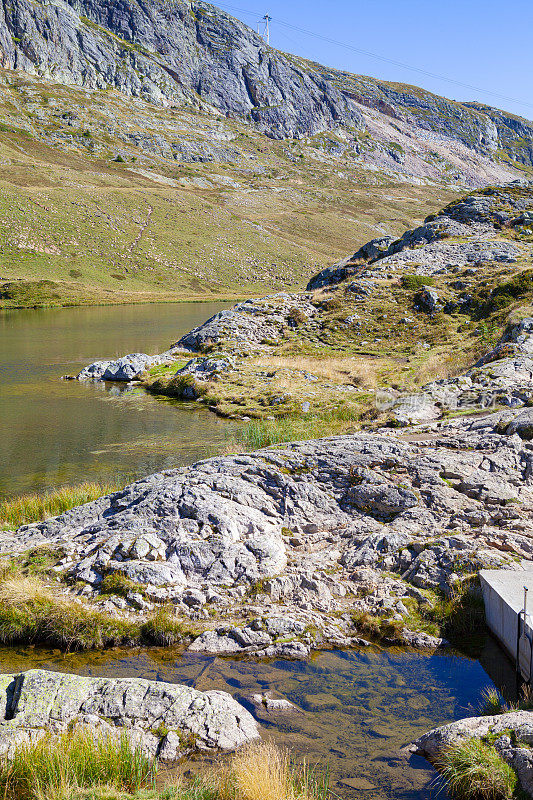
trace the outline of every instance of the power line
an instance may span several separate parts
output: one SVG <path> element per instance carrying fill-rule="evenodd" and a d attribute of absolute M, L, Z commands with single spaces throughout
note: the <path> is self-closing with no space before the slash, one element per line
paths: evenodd
<path fill-rule="evenodd" d="M 373 52 L 359 48 L 347 43 L 305 29 L 275 17 L 269 19 L 279 25 L 288 28 L 300 33 L 339 47 L 347 49 L 358 54 L 367 56 L 392 65 L 415 72 L 424 76 L 443 81 L 472 91 L 490 95 L 494 97 L 526 107 L 533 108 L 533 104 L 501 94 L 497 92 L 465 83 L 458 80 L 389 58 Z M 220 7 L 235 11 L 256 17 L 260 15 L 259 12 L 241 8 L 219 2 Z"/>

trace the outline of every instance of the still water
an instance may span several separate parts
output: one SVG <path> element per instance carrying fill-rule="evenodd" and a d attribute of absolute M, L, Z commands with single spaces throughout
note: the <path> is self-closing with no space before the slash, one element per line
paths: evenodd
<path fill-rule="evenodd" d="M 89 480 L 119 479 L 123 481 L 169 467 L 189 463 L 215 453 L 225 446 L 229 425 L 193 404 L 180 404 L 164 399 L 151 397 L 140 390 L 122 392 L 116 387 L 60 381 L 62 375 L 76 373 L 83 366 L 99 358 L 112 358 L 132 352 L 159 353 L 182 335 L 225 306 L 219 303 L 173 303 L 166 304 L 0 312 L 0 497 Z"/>
<path fill-rule="evenodd" d="M 30 649 L 0 649 L 0 673 L 13 672 L 34 667 L 93 676 L 134 677 L 188 684 L 201 690 L 218 689 L 228 691 L 251 710 L 249 695 L 270 691 L 291 701 L 301 712 L 274 717 L 259 712 L 263 735 L 289 747 L 296 757 L 329 768 L 333 793 L 344 800 L 426 800 L 437 796 L 436 775 L 424 759 L 402 755 L 401 748 L 433 727 L 473 714 L 479 705 L 481 691 L 495 680 L 506 693 L 513 681 L 513 668 L 490 638 L 479 661 L 445 651 L 433 654 L 408 652 L 397 649 L 364 648 L 358 651 L 317 653 L 307 662 L 274 661 L 270 663 L 187 655 L 176 649 L 113 650 L 96 653 L 62 654 L 57 651 Z M 442 790 L 437 797 L 447 800 Z"/>

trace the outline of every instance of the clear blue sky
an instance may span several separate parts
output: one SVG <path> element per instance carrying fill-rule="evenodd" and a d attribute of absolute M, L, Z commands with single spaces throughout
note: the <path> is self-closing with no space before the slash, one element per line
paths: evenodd
<path fill-rule="evenodd" d="M 373 2 L 353 0 L 232 0 L 219 3 L 215 4 L 255 28 L 257 19 L 267 12 L 272 16 L 271 43 L 274 47 L 352 72 L 413 84 L 456 100 L 478 100 L 533 120 L 533 0 L 432 0 L 377 0 Z M 288 28 L 283 22 L 414 67 L 480 88 L 469 89 L 364 55 Z M 507 98 L 491 95 L 489 90 Z"/>

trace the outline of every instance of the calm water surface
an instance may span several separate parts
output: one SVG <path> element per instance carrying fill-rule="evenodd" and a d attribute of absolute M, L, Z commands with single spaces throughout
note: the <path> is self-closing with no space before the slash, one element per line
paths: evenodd
<path fill-rule="evenodd" d="M 436 797 L 435 773 L 422 758 L 401 755 L 401 748 L 431 728 L 472 714 L 479 703 L 481 691 L 495 680 L 502 686 L 502 679 L 512 679 L 512 667 L 490 639 L 480 661 L 448 653 L 424 654 L 391 649 L 365 648 L 359 651 L 318 653 L 308 662 L 275 661 L 268 663 L 187 655 L 173 649 L 118 650 L 77 655 L 48 650 L 0 649 L 0 672 L 11 672 L 36 667 L 93 676 L 136 677 L 188 684 L 201 690 L 220 689 L 229 691 L 252 711 L 248 698 L 252 693 L 270 691 L 287 698 L 301 709 L 302 713 L 273 717 L 259 715 L 264 735 L 290 747 L 297 757 L 329 767 L 334 792 L 344 800 L 423 800 Z M 439 799 L 447 800 L 441 791 Z"/>
<path fill-rule="evenodd" d="M 117 388 L 60 381 L 62 375 L 76 373 L 83 366 L 99 358 L 110 358 L 137 351 L 150 353 L 161 352 L 182 335 L 225 306 L 219 303 L 178 303 L 166 304 L 0 312 L 0 497 L 91 479 L 127 479 L 203 458 L 222 448 L 227 438 L 228 425 L 202 409 L 147 395 L 140 390 L 122 392 Z"/>

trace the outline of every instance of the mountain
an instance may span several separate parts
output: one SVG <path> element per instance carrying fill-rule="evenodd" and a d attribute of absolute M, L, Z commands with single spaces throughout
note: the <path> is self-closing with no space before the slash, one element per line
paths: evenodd
<path fill-rule="evenodd" d="M 123 0 L 110 4 L 101 0 L 0 0 L 0 305 L 15 306 L 70 303 L 241 296 L 301 286 L 314 274 L 374 236 L 400 234 L 465 189 L 533 177 L 533 124 L 498 109 L 448 100 L 418 88 L 345 73 L 273 49 L 245 25 L 210 4 L 180 0 Z"/>

